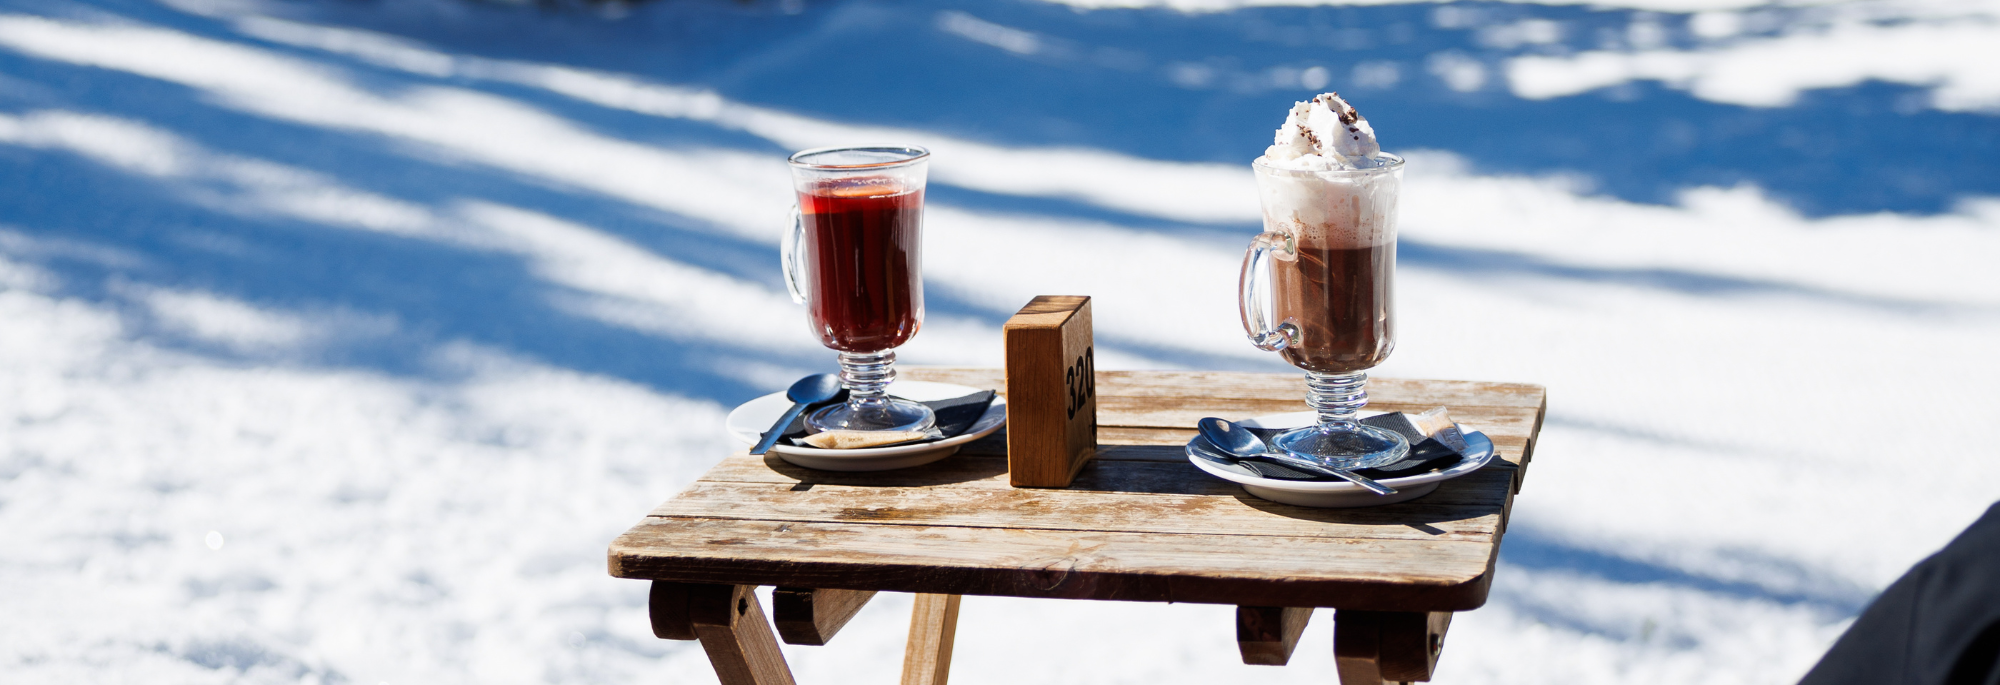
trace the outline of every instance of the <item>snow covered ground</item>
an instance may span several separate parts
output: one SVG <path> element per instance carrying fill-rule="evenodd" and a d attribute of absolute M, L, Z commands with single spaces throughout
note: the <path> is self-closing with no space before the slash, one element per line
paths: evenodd
<path fill-rule="evenodd" d="M 2000 468 L 1985 432 L 2000 413 L 2000 166 L 2000 4 L 1972 1 L 1746 3 L 1729 0 L 1516 3 L 952 2 L 671 2 L 551 11 L 445 0 L 329 4 L 257 0 L 0 0 L 0 671 L 8 682 L 365 683 L 713 682 L 698 646 L 651 638 L 641 584 L 604 575 L 604 544 L 732 447 L 719 425 L 727 408 L 831 363 L 781 289 L 773 246 L 789 202 L 785 153 L 840 142 L 916 142 L 936 150 L 927 231 L 928 326 L 901 356 L 910 363 L 999 364 L 998 323 L 1034 293 L 1094 294 L 1106 368 L 1286 368 L 1243 342 L 1232 302 L 1238 256 L 1258 220 L 1247 167 L 1291 100 L 1338 88 L 1370 116 L 1388 149 L 1407 153 L 1398 352 L 1378 375 L 1532 381 L 1551 388 L 1550 418 L 1486 607 L 1456 620 L 1437 683 L 1784 683 L 1796 680 L 1876 591 L 2000 499 Z M 1333 675 L 1324 613 L 1289 668 L 1237 664 L 1226 607 L 967 599 L 952 680 L 958 683 L 1328 682 Z M 831 647 L 787 649 L 803 683 L 891 682 L 897 673 L 908 600 L 880 598 Z"/>

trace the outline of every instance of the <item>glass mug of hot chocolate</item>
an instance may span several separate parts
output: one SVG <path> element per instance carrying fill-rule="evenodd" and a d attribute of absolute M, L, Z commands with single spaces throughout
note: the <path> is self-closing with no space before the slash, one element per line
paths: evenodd
<path fill-rule="evenodd" d="M 794 301 L 807 305 L 809 324 L 823 345 L 838 352 L 841 384 L 849 391 L 847 402 L 819 409 L 805 418 L 812 430 L 923 431 L 934 425 L 934 412 L 926 405 L 887 396 L 886 387 L 894 378 L 894 350 L 919 332 L 924 316 L 921 262 L 923 197 L 929 152 L 921 147 L 849 147 L 805 150 L 789 157 L 798 201 L 792 227 L 780 246 L 785 280 Z"/>
<path fill-rule="evenodd" d="M 1276 352 L 1308 374 L 1308 403 L 1318 414 L 1318 424 L 1281 433 L 1270 441 L 1274 449 L 1346 470 L 1394 463 L 1408 454 L 1410 443 L 1398 433 L 1356 423 L 1357 413 L 1366 403 L 1366 371 L 1385 360 L 1394 347 L 1393 285 L 1396 256 L 1396 214 L 1404 160 L 1375 148 L 1372 130 L 1345 102 L 1330 94 L 1299 104 L 1271 150 L 1253 162 L 1266 231 L 1255 238 L 1244 260 L 1239 288 L 1242 320 L 1254 346 Z M 1345 139 L 1340 147 L 1327 140 L 1337 135 Z"/>

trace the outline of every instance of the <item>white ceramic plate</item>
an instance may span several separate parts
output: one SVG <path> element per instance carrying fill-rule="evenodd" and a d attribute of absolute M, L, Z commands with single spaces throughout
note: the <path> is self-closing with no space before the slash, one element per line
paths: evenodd
<path fill-rule="evenodd" d="M 1347 481 L 1297 481 L 1269 479 L 1230 469 L 1197 455 L 1203 453 L 1217 457 L 1224 456 L 1198 436 L 1189 442 L 1186 449 L 1190 461 L 1201 470 L 1220 478 L 1241 484 L 1250 494 L 1268 500 L 1301 506 L 1330 508 L 1386 505 L 1417 498 L 1434 491 L 1440 482 L 1475 471 L 1489 463 L 1495 455 L 1494 444 L 1481 432 L 1463 432 L 1471 452 L 1464 461 L 1444 470 L 1378 481 L 1398 491 L 1395 495 L 1377 495 Z M 1318 418 L 1313 411 L 1262 416 L 1237 423 L 1246 427 L 1276 429 L 1288 429 L 1312 424 Z"/>
<path fill-rule="evenodd" d="M 802 467 L 834 471 L 876 471 L 906 468 L 934 462 L 956 453 L 962 445 L 997 431 L 1005 422 L 1005 401 L 997 396 L 981 417 L 963 434 L 940 441 L 873 448 L 830 450 L 784 444 L 775 445 L 770 451 L 785 461 Z M 726 428 L 733 437 L 747 445 L 754 445 L 762 434 L 792 406 L 782 391 L 754 399 L 734 409 L 726 418 Z M 954 384 L 901 380 L 890 383 L 888 393 L 914 401 L 936 401 L 966 396 L 982 389 Z"/>

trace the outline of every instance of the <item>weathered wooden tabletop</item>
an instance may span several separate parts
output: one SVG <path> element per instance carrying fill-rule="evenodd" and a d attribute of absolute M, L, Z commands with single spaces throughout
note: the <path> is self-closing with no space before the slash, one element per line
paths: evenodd
<path fill-rule="evenodd" d="M 1190 602 L 1280 607 L 1321 607 L 1388 612 L 1450 612 L 1484 604 L 1512 498 L 1519 489 L 1545 411 L 1544 389 L 1534 385 L 1475 382 L 1372 379 L 1369 409 L 1418 411 L 1446 405 L 1457 421 L 1494 439 L 1500 458 L 1483 470 L 1443 483 L 1434 493 L 1405 503 L 1360 509 L 1312 509 L 1264 501 L 1194 468 L 1181 452 L 1200 416 L 1242 417 L 1305 410 L 1303 375 L 1187 372 L 1098 372 L 1099 454 L 1068 489 L 1018 489 L 1006 482 L 1003 434 L 970 444 L 957 455 L 924 467 L 877 473 L 835 473 L 794 467 L 771 456 L 732 455 L 615 540 L 608 551 L 611 575 L 684 583 L 1110 600 Z M 901 377 L 1000 389 L 1000 370 L 902 367 Z"/>

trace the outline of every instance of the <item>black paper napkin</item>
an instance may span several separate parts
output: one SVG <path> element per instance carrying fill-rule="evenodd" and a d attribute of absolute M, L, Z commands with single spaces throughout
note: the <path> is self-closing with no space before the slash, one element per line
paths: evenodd
<path fill-rule="evenodd" d="M 941 433 L 940 437 L 896 445 L 901 446 L 946 439 L 963 434 L 972 428 L 997 396 L 996 390 L 984 390 L 956 398 L 919 402 L 935 412 L 935 428 Z M 814 405 L 788 425 L 782 435 L 783 439 L 793 445 L 804 445 L 800 440 L 808 435 L 804 420 L 805 415 L 821 407 L 846 402 L 849 392 L 844 389 L 828 402 Z"/>
<path fill-rule="evenodd" d="M 1449 468 L 1463 461 L 1464 457 L 1435 439 L 1426 437 L 1407 416 L 1400 412 L 1393 412 L 1362 419 L 1359 423 L 1397 432 L 1410 441 L 1412 449 L 1404 459 L 1383 466 L 1353 470 L 1356 474 L 1375 480 L 1407 477 Z M 1336 481 L 1341 479 L 1312 474 L 1267 462 L 1245 460 L 1234 463 L 1263 477 L 1278 480 L 1323 481 Z M 1268 444 L 1272 438 L 1288 429 L 1249 428 Z"/>

